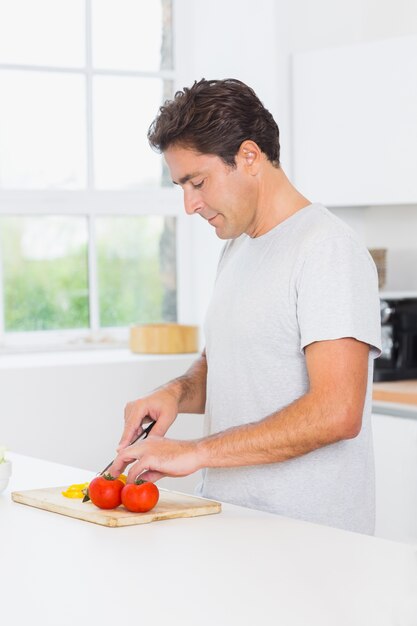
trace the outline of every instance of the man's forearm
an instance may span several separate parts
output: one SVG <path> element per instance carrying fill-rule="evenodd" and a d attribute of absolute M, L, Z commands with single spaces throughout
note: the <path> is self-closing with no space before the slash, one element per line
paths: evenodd
<path fill-rule="evenodd" d="M 204 413 L 206 400 L 207 366 L 205 351 L 204 350 L 200 357 L 196 360 L 185 374 L 167 383 L 164 387 L 169 392 L 174 394 L 178 401 L 178 413 Z"/>
<path fill-rule="evenodd" d="M 339 409 L 331 406 L 326 401 L 308 393 L 284 409 L 257 422 L 235 427 L 199 440 L 196 445 L 198 457 L 201 461 L 201 467 L 231 467 L 264 464 L 279 462 L 303 455 L 321 447 L 354 436 L 358 433 L 350 432 L 346 426 L 346 422 Z"/>

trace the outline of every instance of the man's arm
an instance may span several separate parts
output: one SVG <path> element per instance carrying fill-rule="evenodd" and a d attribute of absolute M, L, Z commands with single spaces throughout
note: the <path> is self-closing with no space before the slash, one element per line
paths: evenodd
<path fill-rule="evenodd" d="M 165 475 L 180 476 L 189 474 L 203 467 L 228 467 L 274 463 L 297 457 L 334 442 L 355 437 L 360 431 L 367 381 L 369 345 L 350 338 L 311 343 L 305 350 L 310 387 L 307 393 L 287 407 L 256 422 L 235 427 L 195 441 L 178 441 L 151 436 L 146 440 L 127 448 L 120 453 L 110 471 L 116 476 L 132 461 L 139 459 L 129 470 L 129 481 L 145 470 L 144 479 L 155 480 Z"/>
<path fill-rule="evenodd" d="M 206 396 L 207 364 L 205 348 L 200 356 L 191 366 L 185 374 L 171 381 L 160 388 L 168 391 L 174 395 L 178 403 L 178 413 L 194 413 L 199 414 L 204 413 L 205 408 Z"/>
<path fill-rule="evenodd" d="M 355 437 L 360 431 L 367 382 L 369 345 L 350 338 L 317 342 L 306 347 L 305 351 L 310 387 L 307 393 L 287 407 L 257 422 L 233 428 L 198 441 L 198 456 L 203 467 L 229 467 L 243 465 L 252 465 L 277 462 L 300 456 L 321 447 L 341 440 Z"/>

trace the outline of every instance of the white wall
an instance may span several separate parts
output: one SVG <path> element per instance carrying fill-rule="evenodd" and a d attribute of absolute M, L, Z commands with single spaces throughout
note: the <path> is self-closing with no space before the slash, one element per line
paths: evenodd
<path fill-rule="evenodd" d="M 366 234 L 367 247 L 387 247 L 387 281 L 385 287 L 386 291 L 401 290 L 417 291 L 417 205 L 406 205 L 408 206 L 385 207 L 370 207 L 365 210 Z"/>
<path fill-rule="evenodd" d="M 401 205 L 397 206 L 380 206 L 334 209 L 332 211 L 357 231 L 368 248 L 387 248 L 387 270 L 384 291 L 417 291 L 417 205 Z"/>

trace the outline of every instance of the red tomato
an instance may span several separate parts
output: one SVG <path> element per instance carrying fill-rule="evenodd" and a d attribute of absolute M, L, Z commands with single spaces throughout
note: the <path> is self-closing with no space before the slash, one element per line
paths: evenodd
<path fill-rule="evenodd" d="M 121 495 L 122 503 L 130 512 L 146 512 L 154 508 L 159 499 L 159 492 L 158 488 L 154 483 L 145 481 L 138 478 L 134 483 L 125 485 Z"/>
<path fill-rule="evenodd" d="M 89 485 L 88 490 L 88 494 L 92 502 L 98 507 L 104 509 L 112 509 L 118 507 L 121 503 L 121 495 L 124 485 L 122 481 L 115 479 L 110 474 L 105 474 L 105 475 L 94 478 Z"/>

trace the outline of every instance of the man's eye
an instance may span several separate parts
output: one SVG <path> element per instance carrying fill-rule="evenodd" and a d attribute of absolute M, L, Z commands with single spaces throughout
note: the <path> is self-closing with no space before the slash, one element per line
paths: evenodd
<path fill-rule="evenodd" d="M 199 189 L 203 186 L 204 182 L 204 180 L 200 182 L 201 183 L 195 184 L 193 182 L 193 188 L 198 189 Z"/>

